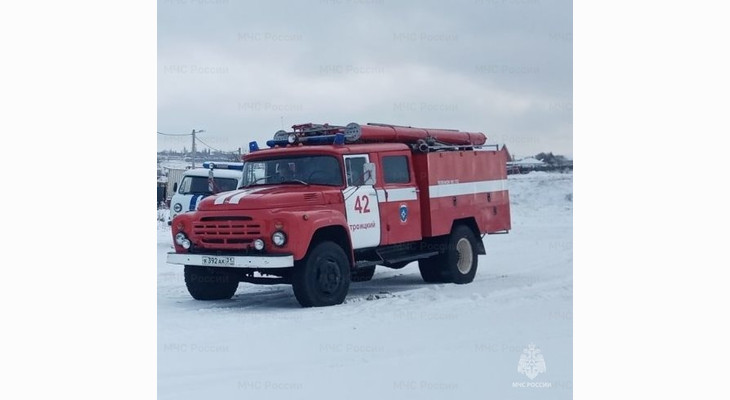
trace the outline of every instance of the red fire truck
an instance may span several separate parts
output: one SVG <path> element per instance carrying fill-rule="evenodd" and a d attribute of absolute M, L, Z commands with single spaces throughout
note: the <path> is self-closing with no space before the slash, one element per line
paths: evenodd
<path fill-rule="evenodd" d="M 186 286 L 193 298 L 200 300 L 230 299 L 241 282 L 264 284 L 291 284 L 297 300 L 303 307 L 336 305 L 344 301 L 351 282 L 371 280 L 376 264 L 397 269 L 417 260 L 423 281 L 462 284 L 471 282 L 476 275 L 478 255 L 486 253 L 482 238 L 486 234 L 507 233 L 511 227 L 509 199 L 506 183 L 506 149 L 487 144 L 484 134 L 442 129 L 428 129 L 380 124 L 362 125 L 351 123 L 345 126 L 310 124 L 295 125 L 292 132 L 279 131 L 266 144 L 271 148 L 259 150 L 257 142 L 250 142 L 250 153 L 245 156 L 243 185 L 239 189 L 204 198 L 195 212 L 180 214 L 171 222 L 175 251 L 168 254 L 168 263 L 184 265 Z"/>

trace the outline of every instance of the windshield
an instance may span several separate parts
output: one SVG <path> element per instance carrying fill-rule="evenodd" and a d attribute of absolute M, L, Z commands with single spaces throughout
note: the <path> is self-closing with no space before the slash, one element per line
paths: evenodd
<path fill-rule="evenodd" d="M 340 163 L 334 156 L 298 156 L 294 157 L 278 158 L 263 160 L 247 161 L 244 165 L 244 178 L 243 187 L 249 186 L 288 183 L 295 184 L 311 184 L 337 186 L 342 186 L 342 176 Z"/>
<path fill-rule="evenodd" d="M 209 189 L 208 177 L 185 176 L 180 185 L 179 194 L 210 194 L 214 193 Z M 230 178 L 218 178 L 214 178 L 216 193 L 233 190 L 237 189 L 237 180 Z"/>

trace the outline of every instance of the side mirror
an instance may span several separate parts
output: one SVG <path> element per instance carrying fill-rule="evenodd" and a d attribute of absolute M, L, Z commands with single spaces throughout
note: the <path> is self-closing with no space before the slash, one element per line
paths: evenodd
<path fill-rule="evenodd" d="M 376 167 L 374 163 L 363 163 L 363 185 L 376 185 Z"/>
<path fill-rule="evenodd" d="M 173 186 L 173 192 L 176 193 L 178 188 L 178 184 L 176 181 Z"/>

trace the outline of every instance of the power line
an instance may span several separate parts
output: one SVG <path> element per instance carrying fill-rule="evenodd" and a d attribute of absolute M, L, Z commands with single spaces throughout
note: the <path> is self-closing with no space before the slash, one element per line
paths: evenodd
<path fill-rule="evenodd" d="M 192 135 L 191 133 L 185 134 L 171 134 L 160 132 L 159 131 L 156 133 L 161 135 L 168 136 L 188 136 Z"/>
<path fill-rule="evenodd" d="M 238 153 L 234 151 L 223 151 L 211 146 L 196 136 L 196 133 L 201 133 L 206 131 L 202 130 L 198 131 L 193 130 L 193 132 L 186 134 L 171 134 L 157 131 L 157 134 L 165 136 L 181 137 L 186 136 L 193 136 L 193 158 L 196 151 L 195 148 L 195 141 L 199 142 L 210 149 L 221 153 L 232 154 L 240 154 L 240 148 Z M 193 167 L 194 165 L 194 157 L 193 159 Z"/>
<path fill-rule="evenodd" d="M 200 142 L 202 144 L 206 146 L 212 150 L 219 151 L 217 152 L 223 153 L 238 154 L 235 152 L 229 152 L 223 151 L 219 149 L 213 147 L 209 145 L 200 139 L 196 137 L 196 140 Z"/>

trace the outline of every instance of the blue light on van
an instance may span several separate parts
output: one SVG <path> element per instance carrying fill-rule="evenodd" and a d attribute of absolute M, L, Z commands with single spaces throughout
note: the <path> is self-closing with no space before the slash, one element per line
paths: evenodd
<path fill-rule="evenodd" d="M 202 168 L 210 169 L 212 164 L 212 168 L 217 169 L 242 170 L 244 163 L 234 162 L 215 162 L 207 161 L 202 164 Z"/>

